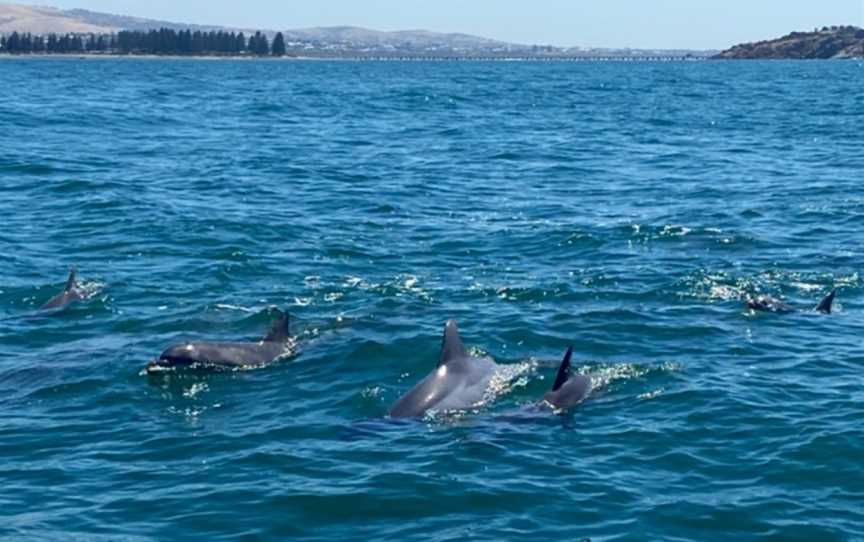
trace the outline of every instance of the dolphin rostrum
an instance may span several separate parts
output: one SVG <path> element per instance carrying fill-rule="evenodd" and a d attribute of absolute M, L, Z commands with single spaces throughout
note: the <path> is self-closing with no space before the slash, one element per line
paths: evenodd
<path fill-rule="evenodd" d="M 147 365 L 147 371 L 152 372 L 176 367 L 193 368 L 212 368 L 233 369 L 263 366 L 296 353 L 296 342 L 289 336 L 289 317 L 287 313 L 277 310 L 277 315 L 269 331 L 259 342 L 196 342 L 174 345 L 165 350 L 158 358 Z"/>
<path fill-rule="evenodd" d="M 74 266 L 70 268 L 69 275 L 63 291 L 53 297 L 43 305 L 41 306 L 40 310 L 62 310 L 74 303 L 82 300 L 85 298 L 84 294 L 78 286 L 76 282 L 76 270 Z"/>
<path fill-rule="evenodd" d="M 464 409 L 471 407 L 481 402 L 497 367 L 494 361 L 487 357 L 474 357 L 468 354 L 459 336 L 455 320 L 449 320 L 445 325 L 438 367 L 394 403 L 389 412 L 389 416 L 396 418 L 419 417 L 431 410 L 440 411 Z"/>
<path fill-rule="evenodd" d="M 754 299 L 749 297 L 745 302 L 746 308 L 755 311 L 766 312 L 787 313 L 796 312 L 795 308 L 781 301 L 769 296 L 760 296 Z M 813 311 L 825 314 L 831 314 L 832 310 L 832 306 L 836 293 L 836 288 L 830 291 L 814 308 Z"/>
<path fill-rule="evenodd" d="M 572 352 L 572 346 L 568 348 L 557 372 L 556 378 L 551 390 L 544 395 L 544 401 L 557 410 L 566 410 L 584 400 L 592 390 L 591 379 L 587 376 L 580 374 L 570 376 L 570 371 Z"/>

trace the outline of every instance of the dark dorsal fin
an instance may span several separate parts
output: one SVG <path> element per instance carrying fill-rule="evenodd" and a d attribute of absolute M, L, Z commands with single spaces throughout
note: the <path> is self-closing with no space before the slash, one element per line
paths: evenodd
<path fill-rule="evenodd" d="M 552 391 L 556 391 L 560 389 L 569 378 L 569 374 L 573 347 L 569 346 L 567 351 L 559 367 L 554 384 L 553 383 Z"/>
<path fill-rule="evenodd" d="M 456 322 L 451 319 L 446 322 L 442 341 L 442 347 L 438 365 L 439 367 L 454 359 L 465 358 L 467 354 L 459 335 Z"/>
<path fill-rule="evenodd" d="M 76 278 L 76 269 L 73 265 L 70 269 L 69 275 L 65 286 L 64 291 L 70 291 L 75 288 Z"/>
<path fill-rule="evenodd" d="M 289 322 L 290 318 L 288 313 L 279 309 L 275 309 L 276 317 L 271 326 L 268 332 L 263 339 L 264 342 L 285 342 L 289 337 Z"/>
<path fill-rule="evenodd" d="M 833 301 L 836 293 L 836 288 L 831 290 L 831 292 L 823 298 L 814 310 L 826 314 L 831 314 L 832 306 Z"/>

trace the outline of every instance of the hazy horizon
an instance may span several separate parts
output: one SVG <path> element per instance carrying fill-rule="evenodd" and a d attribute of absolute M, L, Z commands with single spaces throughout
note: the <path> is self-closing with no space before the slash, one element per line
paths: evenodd
<path fill-rule="evenodd" d="M 466 6 L 452 0 L 401 2 L 394 0 L 371 0 L 360 4 L 346 0 L 328 0 L 289 6 L 275 0 L 248 0 L 242 4 L 221 0 L 189 0 L 180 5 L 168 0 L 152 0 L 146 4 L 128 0 L 20 0 L 13 3 L 72 9 L 76 8 L 183 23 L 277 30 L 324 26 L 356 26 L 379 30 L 423 30 L 466 33 L 516 43 L 582 47 L 681 49 L 723 49 L 738 43 L 778 37 L 791 31 L 834 25 L 864 25 L 864 0 L 825 0 L 817 4 L 801 0 L 752 2 L 732 0 L 702 4 L 678 0 L 650 0 L 638 3 L 616 0 L 585 2 L 577 4 L 563 0 L 543 0 L 529 4 L 519 0 L 478 1 Z"/>

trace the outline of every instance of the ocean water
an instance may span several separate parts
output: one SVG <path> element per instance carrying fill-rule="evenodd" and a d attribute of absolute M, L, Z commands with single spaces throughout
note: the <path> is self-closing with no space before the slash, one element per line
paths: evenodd
<path fill-rule="evenodd" d="M 864 540 L 864 369 L 862 271 L 864 256 L 864 66 L 859 62 L 510 63 L 9 59 L 0 61 L 0 466 L 0 538 L 12 540 L 583 540 Z M 476 410 L 409 421 L 386 419 L 388 406 L 436 365 L 443 323 L 457 318 L 465 343 L 496 358 L 506 373 Z M 302 352 L 295 358 L 260 370 L 148 376 L 140 370 L 167 345 L 187 339 L 242 340 L 263 335 L 273 305 L 290 310 Z M 568 414 L 532 413 L 528 409 L 549 387 L 566 346 L 574 345 L 574 362 L 597 386 L 591 398 Z M 36 309 L 61 288 L 73 263 L 91 299 L 58 315 L 39 315 Z M 769 293 L 805 310 L 789 315 L 747 313 L 742 298 Z M 833 287 L 838 288 L 836 312 L 828 317 L 807 311 Z"/>

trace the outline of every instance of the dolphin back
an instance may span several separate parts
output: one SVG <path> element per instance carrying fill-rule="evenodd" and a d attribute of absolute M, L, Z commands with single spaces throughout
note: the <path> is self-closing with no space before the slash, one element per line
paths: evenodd
<path fill-rule="evenodd" d="M 455 320 L 451 319 L 446 322 L 442 340 L 442 346 L 438 364 L 439 367 L 457 359 L 463 359 L 467 356 L 467 352 L 461 340 Z"/>
<path fill-rule="evenodd" d="M 426 411 L 435 407 L 447 394 L 448 383 L 437 378 L 435 373 L 431 373 L 417 384 L 410 390 L 398 399 L 391 407 L 388 413 L 390 417 L 397 418 L 418 417 L 423 415 Z"/>
<path fill-rule="evenodd" d="M 160 367 L 187 367 L 192 366 L 238 368 L 261 366 L 269 364 L 282 355 L 287 353 L 283 345 L 272 342 L 254 343 L 242 342 L 198 342 L 174 345 L 162 352 L 158 359 L 148 364 L 148 369 Z"/>
<path fill-rule="evenodd" d="M 62 291 L 54 296 L 39 308 L 42 310 L 57 309 L 61 310 L 73 303 L 83 299 L 81 292 L 77 290 L 76 279 L 76 270 L 73 265 L 70 270 L 67 280 Z"/>
<path fill-rule="evenodd" d="M 814 310 L 821 313 L 826 314 L 831 314 L 832 310 L 832 306 L 836 293 L 836 288 L 830 291 L 819 303 Z"/>
<path fill-rule="evenodd" d="M 76 282 L 76 269 L 73 265 L 70 269 L 69 275 L 66 283 L 64 289 L 65 292 L 70 292 L 75 288 Z"/>
<path fill-rule="evenodd" d="M 468 408 L 482 400 L 496 367 L 494 362 L 487 358 L 476 358 L 469 356 L 459 336 L 456 321 L 450 320 L 445 324 L 439 361 L 436 368 L 395 402 L 388 413 L 392 417 L 418 417 L 430 410 L 454 410 Z"/>
<path fill-rule="evenodd" d="M 290 341 L 288 312 L 277 310 L 277 316 L 274 320 L 269 331 L 260 342 L 200 342 L 176 344 L 163 351 L 159 358 L 149 363 L 147 367 L 148 371 L 161 368 L 178 367 L 215 367 L 242 368 L 264 366 L 284 357 L 296 355 L 296 344 Z"/>
<path fill-rule="evenodd" d="M 265 342 L 278 342 L 283 343 L 287 341 L 290 336 L 290 317 L 287 311 L 276 309 L 276 316 L 269 330 L 262 340 Z"/>
<path fill-rule="evenodd" d="M 590 392 L 592 387 L 590 378 L 580 374 L 570 377 L 570 372 L 572 353 L 572 345 L 568 349 L 557 372 L 556 379 L 551 390 L 544 395 L 544 400 L 557 409 L 565 410 L 579 403 L 587 397 Z"/>
<path fill-rule="evenodd" d="M 569 377 L 573 347 L 571 345 L 566 352 L 564 357 L 559 367 L 554 384 L 553 383 L 552 391 L 557 391 L 562 387 Z"/>

